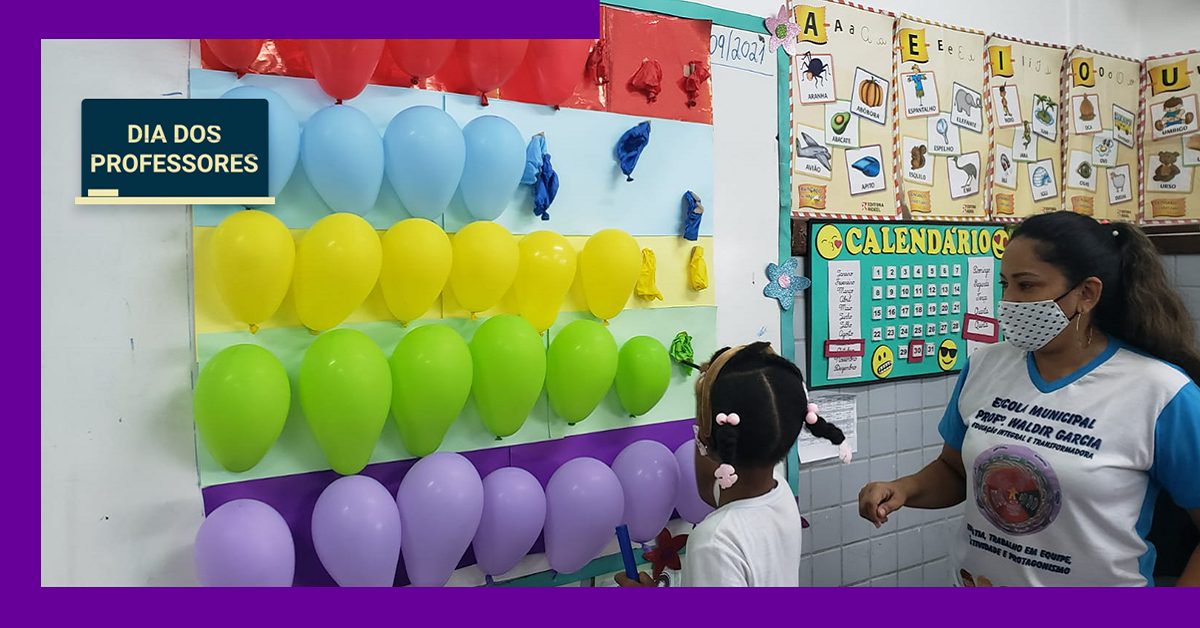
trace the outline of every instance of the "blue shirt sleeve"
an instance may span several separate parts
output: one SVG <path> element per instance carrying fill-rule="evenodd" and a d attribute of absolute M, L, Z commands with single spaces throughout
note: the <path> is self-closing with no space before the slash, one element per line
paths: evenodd
<path fill-rule="evenodd" d="M 1155 428 L 1154 460 L 1150 472 L 1152 479 L 1167 491 L 1178 505 L 1186 509 L 1200 508 L 1200 387 L 1189 381 L 1160 413 Z"/>
<path fill-rule="evenodd" d="M 939 424 L 938 430 L 945 443 L 955 450 L 961 450 L 967 427 L 959 411 L 959 397 L 965 381 L 968 375 L 969 365 L 969 360 L 965 365 L 959 376 L 950 400 Z"/>

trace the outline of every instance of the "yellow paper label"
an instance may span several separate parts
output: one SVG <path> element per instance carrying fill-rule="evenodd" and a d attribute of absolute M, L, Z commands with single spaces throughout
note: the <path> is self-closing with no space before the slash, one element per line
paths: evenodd
<path fill-rule="evenodd" d="M 1185 58 L 1176 62 L 1155 66 L 1148 70 L 1153 95 L 1164 93 L 1180 91 L 1186 89 L 1191 85 Z"/>
<path fill-rule="evenodd" d="M 995 197 L 995 214 L 1012 215 L 1015 213 L 1015 198 L 1013 194 L 1005 193 L 998 193 Z"/>
<path fill-rule="evenodd" d="M 1095 62 L 1093 57 L 1076 57 L 1071 60 L 1071 66 L 1073 78 L 1073 86 L 1082 87 L 1095 87 Z"/>
<path fill-rule="evenodd" d="M 825 185 L 815 184 L 799 184 L 797 190 L 797 202 L 798 207 L 824 210 L 826 207 L 827 189 Z"/>
<path fill-rule="evenodd" d="M 1003 46 L 995 45 L 989 47 L 989 55 L 991 75 L 997 77 L 1012 77 L 1014 73 L 1012 58 L 1012 45 L 1007 45 Z"/>
<path fill-rule="evenodd" d="M 797 38 L 797 42 L 809 42 L 817 44 L 824 44 L 828 42 L 825 20 L 825 7 L 815 7 L 804 5 L 798 5 L 794 8 L 795 22 L 800 28 Z"/>
<path fill-rule="evenodd" d="M 926 214 L 931 213 L 932 209 L 931 202 L 931 195 L 929 191 L 913 190 L 907 191 L 908 203 L 908 208 L 911 213 L 921 213 Z"/>
<path fill-rule="evenodd" d="M 916 29 L 905 28 L 899 31 L 899 42 L 902 62 L 926 62 L 929 60 L 924 28 Z"/>
<path fill-rule="evenodd" d="M 1077 213 L 1090 216 L 1094 214 L 1094 198 L 1090 196 L 1071 196 L 1071 210 Z"/>
<path fill-rule="evenodd" d="M 1185 216 L 1187 211 L 1186 202 L 1186 198 L 1151 199 L 1151 213 L 1153 218 L 1180 218 Z"/>

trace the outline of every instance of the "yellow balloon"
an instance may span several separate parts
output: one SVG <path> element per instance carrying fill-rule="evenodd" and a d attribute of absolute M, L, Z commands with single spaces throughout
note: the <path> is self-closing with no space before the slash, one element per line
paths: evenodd
<path fill-rule="evenodd" d="M 455 298 L 463 307 L 473 315 L 493 307 L 509 290 L 516 276 L 519 263 L 518 245 L 510 232 L 502 226 L 489 221 L 477 221 L 469 224 L 456 233 L 451 240 L 453 255 L 449 284 Z"/>
<path fill-rule="evenodd" d="M 635 239 L 626 232 L 615 229 L 607 229 L 598 232 L 589 238 L 579 256 L 580 278 L 587 303 L 591 314 L 606 322 L 621 312 L 629 299 L 637 282 L 641 267 L 640 249 Z"/>
<path fill-rule="evenodd" d="M 382 235 L 382 267 L 379 279 L 384 299 L 390 311 L 401 323 L 406 324 L 415 320 L 427 312 L 444 288 L 450 274 L 453 254 L 450 240 L 440 226 L 426 219 L 414 218 L 398 222 Z"/>
<path fill-rule="evenodd" d="M 526 319 L 540 333 L 546 331 L 556 320 L 559 310 L 574 280 L 577 254 L 569 242 L 560 234 L 549 231 L 538 231 L 525 236 L 519 241 L 520 261 L 514 285 L 515 295 L 520 316 Z"/>
<path fill-rule="evenodd" d="M 316 222 L 300 241 L 297 252 L 293 288 L 297 313 L 301 322 L 311 330 L 322 331 L 335 327 L 353 312 L 369 295 L 380 275 L 382 254 L 379 236 L 369 223 L 357 215 L 349 213 L 335 213 Z"/>
<path fill-rule="evenodd" d="M 278 309 L 285 297 L 292 279 L 296 253 L 294 240 L 284 223 L 271 214 L 256 210 L 234 212 L 223 220 L 213 233 L 210 246 L 212 266 L 218 292 L 237 320 L 248 324 L 251 332 L 256 332 L 259 324 L 269 319 Z"/>

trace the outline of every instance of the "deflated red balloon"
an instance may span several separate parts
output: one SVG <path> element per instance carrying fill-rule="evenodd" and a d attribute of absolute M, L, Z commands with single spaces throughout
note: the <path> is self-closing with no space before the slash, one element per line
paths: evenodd
<path fill-rule="evenodd" d="M 498 88 L 511 78 L 520 66 L 527 52 L 529 40 L 521 39 L 500 40 L 496 39 L 459 40 L 458 45 L 459 55 L 462 62 L 466 77 L 471 87 L 480 92 L 485 93 Z"/>
<path fill-rule="evenodd" d="M 455 48 L 456 40 L 450 39 L 403 39 L 401 40 L 387 40 L 387 47 L 397 67 L 414 78 L 414 83 L 433 75 L 441 68 Z"/>
<path fill-rule="evenodd" d="M 347 39 L 311 39 L 306 41 L 306 51 L 312 66 L 312 71 L 321 88 L 332 97 L 339 100 L 348 100 L 360 94 L 370 80 L 380 60 L 385 44 L 385 40 Z"/>
<path fill-rule="evenodd" d="M 221 63 L 241 74 L 245 74 L 258 57 L 265 39 L 206 39 L 205 43 Z"/>

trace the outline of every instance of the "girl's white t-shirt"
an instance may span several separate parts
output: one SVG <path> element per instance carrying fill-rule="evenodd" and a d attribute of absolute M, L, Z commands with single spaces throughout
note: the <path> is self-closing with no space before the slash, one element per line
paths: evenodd
<path fill-rule="evenodd" d="M 801 552 L 801 518 L 797 503 L 786 483 L 778 480 L 775 488 L 759 497 L 734 501 L 715 510 L 697 525 L 689 536 L 683 561 L 683 585 L 690 587 L 798 587 Z"/>
<path fill-rule="evenodd" d="M 953 575 L 960 586 L 1144 586 L 1153 582 L 1154 548 L 1146 539 L 1157 494 L 1164 489 L 1182 508 L 1200 508 L 1200 388 L 1176 368 L 1111 339 L 1103 353 L 1071 375 L 1050 383 L 1042 379 L 1031 355 L 1005 342 L 977 350 L 963 371 L 939 429 L 947 445 L 961 452 L 967 480 L 963 525 L 952 545 Z"/>

